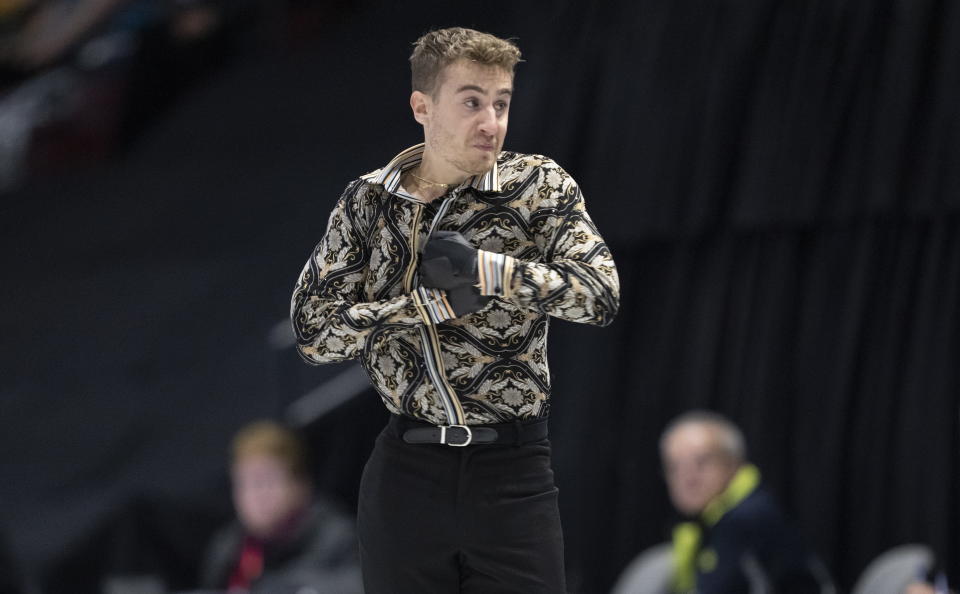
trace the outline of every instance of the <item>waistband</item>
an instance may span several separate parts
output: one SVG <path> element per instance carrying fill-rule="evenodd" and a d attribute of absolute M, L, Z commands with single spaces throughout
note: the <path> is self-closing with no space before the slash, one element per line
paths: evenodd
<path fill-rule="evenodd" d="M 455 447 L 462 447 L 470 445 L 520 445 L 545 439 L 548 434 L 547 418 L 517 420 L 506 423 L 478 425 L 437 425 L 400 415 L 391 414 L 387 427 L 389 433 L 409 444 L 440 444 Z"/>

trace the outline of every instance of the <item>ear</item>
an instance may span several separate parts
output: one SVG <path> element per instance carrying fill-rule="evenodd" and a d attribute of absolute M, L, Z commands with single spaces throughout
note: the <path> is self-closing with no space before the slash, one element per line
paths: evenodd
<path fill-rule="evenodd" d="M 410 98 L 410 104 L 413 114 L 415 120 L 422 125 L 425 125 L 431 105 L 431 98 L 427 95 L 419 91 L 413 91 Z"/>

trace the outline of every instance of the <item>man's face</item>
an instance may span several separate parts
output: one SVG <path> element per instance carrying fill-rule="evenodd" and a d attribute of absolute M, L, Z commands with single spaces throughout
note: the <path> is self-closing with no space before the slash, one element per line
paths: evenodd
<path fill-rule="evenodd" d="M 298 510 L 305 505 L 309 494 L 309 488 L 300 480 L 293 476 L 284 464 L 274 457 L 262 455 L 249 455 L 240 459 L 233 465 L 231 474 L 232 479 L 234 503 L 239 519 L 249 533 L 262 537 L 271 536 L 279 528 Z"/>
<path fill-rule="evenodd" d="M 674 505 L 680 512 L 690 516 L 699 514 L 710 501 L 725 490 L 739 467 L 721 448 L 719 430 L 711 425 L 702 423 L 688 423 L 675 428 L 667 437 L 663 444 L 662 461 L 670 498 Z"/>
<path fill-rule="evenodd" d="M 424 125 L 426 148 L 432 161 L 431 170 L 449 177 L 464 177 L 482 174 L 492 168 L 502 147 L 507 130 L 509 109 L 512 92 L 513 75 L 498 66 L 488 66 L 465 60 L 459 60 L 444 68 L 439 77 L 439 86 L 432 95 L 414 92 L 411 101 L 416 119 Z"/>

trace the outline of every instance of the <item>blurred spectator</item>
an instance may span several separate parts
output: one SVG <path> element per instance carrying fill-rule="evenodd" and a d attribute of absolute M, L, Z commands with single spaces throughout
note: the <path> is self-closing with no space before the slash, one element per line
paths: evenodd
<path fill-rule="evenodd" d="M 660 446 L 663 467 L 671 501 L 686 520 L 675 526 L 673 533 L 673 592 L 696 592 L 700 594 L 744 594 L 757 579 L 769 583 L 772 593 L 820 592 L 819 583 L 811 568 L 811 558 L 801 544 L 799 536 L 789 525 L 775 500 L 762 484 L 759 469 L 746 461 L 746 446 L 741 432 L 732 422 L 718 414 L 706 411 L 693 411 L 682 415 L 668 424 L 661 437 Z"/>
<path fill-rule="evenodd" d="M 21 0 L 12 2 L 7 14 L 9 19 L 20 24 L 3 40 L 2 53 L 3 61 L 11 67 L 29 71 L 49 66 L 59 61 L 70 51 L 76 48 L 80 43 L 93 35 L 105 21 L 126 5 L 135 4 L 130 0 Z"/>
<path fill-rule="evenodd" d="M 260 421 L 247 426 L 236 435 L 232 448 L 231 476 L 237 520 L 217 534 L 212 541 L 202 568 L 203 588 L 269 594 L 289 594 L 325 593 L 348 594 L 361 591 L 357 544 L 353 520 L 333 508 L 329 503 L 313 497 L 304 445 L 294 432 L 270 421 Z"/>
<path fill-rule="evenodd" d="M 255 0 L 27 0 L 0 0 L 0 191 L 13 188 L 26 172 L 41 172 L 73 161 L 102 159 L 126 144 L 192 79 L 218 61 L 234 26 Z"/>

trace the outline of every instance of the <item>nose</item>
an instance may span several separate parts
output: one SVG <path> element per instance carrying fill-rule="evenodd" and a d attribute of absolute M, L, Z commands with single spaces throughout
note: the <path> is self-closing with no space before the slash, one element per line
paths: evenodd
<path fill-rule="evenodd" d="M 488 136 L 495 136 L 497 131 L 498 124 L 496 110 L 491 106 L 481 111 L 478 129 L 484 134 Z"/>

